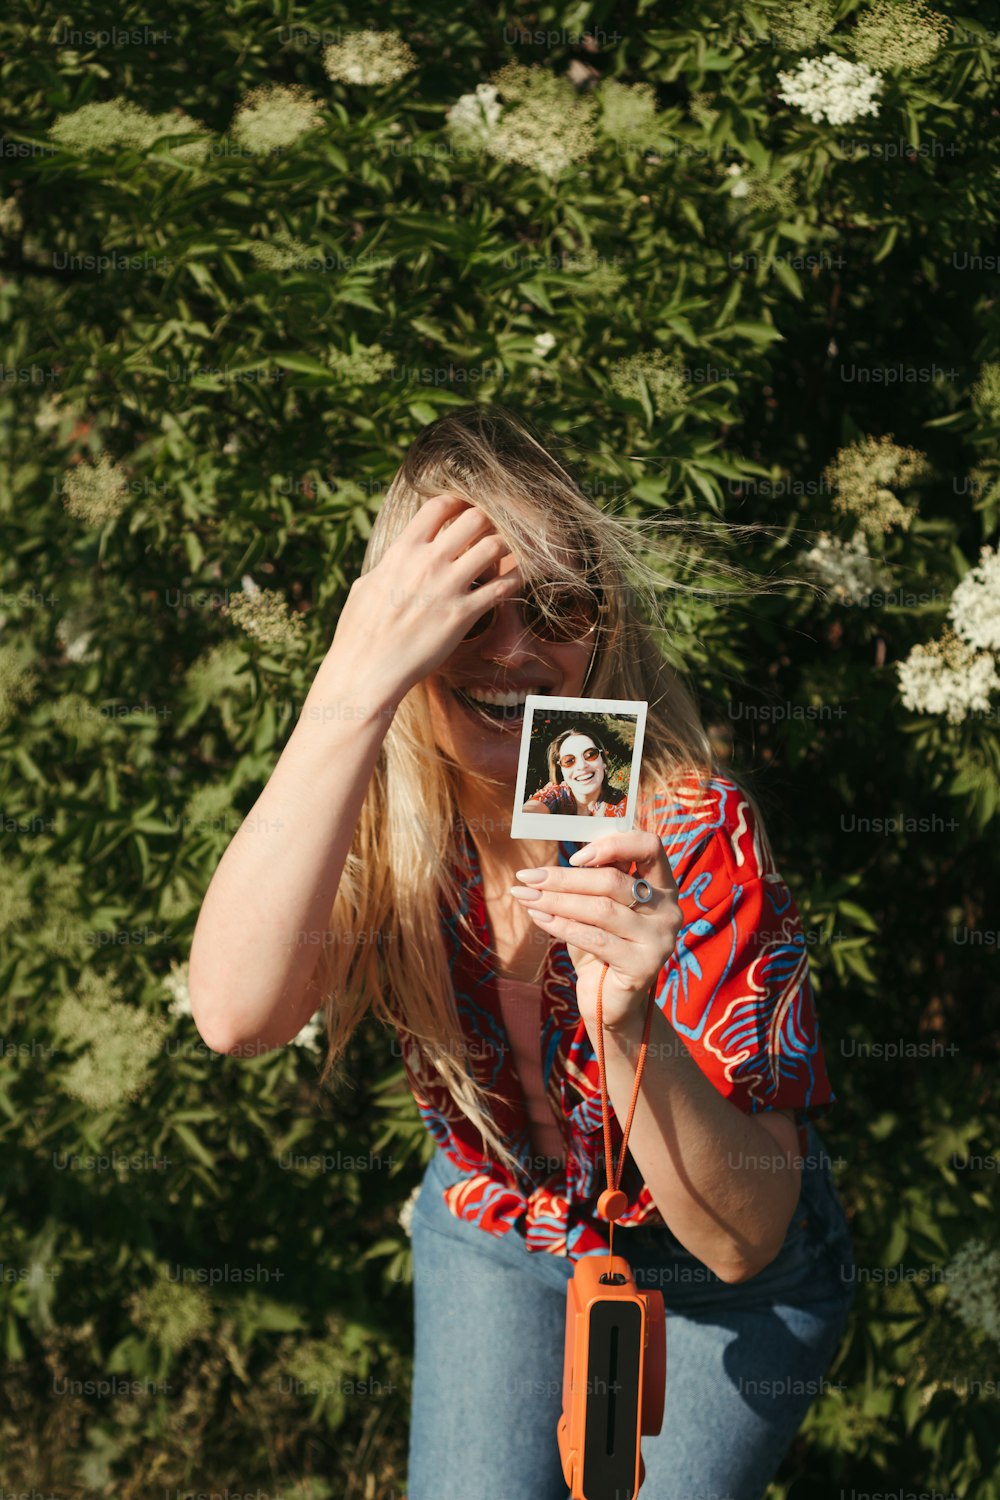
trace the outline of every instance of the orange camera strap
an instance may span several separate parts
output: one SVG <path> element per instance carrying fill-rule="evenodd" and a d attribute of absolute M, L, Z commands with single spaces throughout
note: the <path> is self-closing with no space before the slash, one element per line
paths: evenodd
<path fill-rule="evenodd" d="M 601 1096 L 607 1187 L 598 1198 L 597 1213 L 609 1222 L 609 1252 L 608 1275 L 611 1271 L 614 1221 L 623 1214 L 627 1206 L 626 1196 L 619 1188 L 630 1129 L 638 1096 L 648 1046 L 655 996 L 655 982 L 650 986 L 644 1028 L 627 1119 L 624 1126 L 622 1144 L 617 1167 L 613 1174 L 610 1123 L 610 1108 L 606 1083 L 602 1009 L 603 982 L 610 966 L 604 962 L 598 985 L 596 1001 L 597 1037 L 597 1048 Z"/>

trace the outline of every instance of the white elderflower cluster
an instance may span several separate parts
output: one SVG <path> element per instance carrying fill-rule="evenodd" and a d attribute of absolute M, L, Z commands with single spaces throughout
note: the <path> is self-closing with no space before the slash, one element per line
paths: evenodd
<path fill-rule="evenodd" d="M 66 473 L 62 482 L 63 503 L 68 513 L 92 526 L 99 526 L 120 516 L 128 502 L 129 488 L 127 476 L 117 463 L 113 462 L 107 452 L 102 452 L 93 463 L 81 463 Z"/>
<path fill-rule="evenodd" d="M 287 602 L 276 590 L 262 589 L 248 577 L 243 579 L 241 591 L 233 595 L 229 603 L 222 606 L 220 613 L 229 617 L 252 639 L 265 646 L 294 647 L 302 641 L 304 625 L 301 615 L 291 613 Z"/>
<path fill-rule="evenodd" d="M 142 1009 L 121 1002 L 120 989 L 105 977 L 85 970 L 76 992 L 63 1001 L 54 1019 L 55 1030 L 72 1047 L 81 1046 L 83 1051 L 58 1078 L 60 1087 L 95 1111 L 116 1107 L 136 1097 L 146 1084 L 149 1067 L 161 1048 L 168 1024 Z"/>
<path fill-rule="evenodd" d="M 776 210 L 784 217 L 790 217 L 796 208 L 794 195 L 783 181 L 771 178 L 741 164 L 733 162 L 725 169 L 723 175 L 730 178 L 729 196 L 732 201 L 729 206 L 733 216 L 738 217 L 747 211 Z"/>
<path fill-rule="evenodd" d="M 319 1050 L 326 1034 L 326 1030 L 322 1014 L 318 1014 L 305 1023 L 298 1033 L 291 1039 L 291 1045 Z"/>
<path fill-rule="evenodd" d="M 647 149 L 656 145 L 660 138 L 659 120 L 653 86 L 645 83 L 628 86 L 614 79 L 607 79 L 595 90 L 601 109 L 598 123 L 602 134 L 617 144 L 639 150 Z"/>
<path fill-rule="evenodd" d="M 542 66 L 509 62 L 492 77 L 489 84 L 504 101 L 500 114 L 494 115 L 491 105 L 481 148 L 495 158 L 527 167 L 555 179 L 577 162 L 591 155 L 596 145 L 597 102 L 592 96 L 579 94 L 572 84 Z M 468 143 L 468 133 L 459 116 L 459 140 Z"/>
<path fill-rule="evenodd" d="M 916 713 L 945 714 L 949 723 L 958 724 L 971 712 L 989 712 L 990 695 L 1000 689 L 1000 680 L 995 659 L 989 653 L 978 653 L 947 626 L 939 639 L 926 644 L 913 647 L 907 659 L 896 665 L 903 705 Z"/>
<path fill-rule="evenodd" d="M 63 428 L 80 421 L 82 417 L 82 408 L 69 402 L 59 393 L 41 398 L 35 410 L 33 419 L 36 430 L 44 434 L 55 432 L 60 435 Z"/>
<path fill-rule="evenodd" d="M 972 406 L 979 416 L 992 423 L 1000 422 L 1000 364 L 991 362 L 983 365 L 978 378 L 972 390 Z"/>
<path fill-rule="evenodd" d="M 288 147 L 305 134 L 324 123 L 318 102 L 314 95 L 300 85 L 261 85 L 248 91 L 235 113 L 231 127 L 231 134 L 244 149 L 252 153 L 266 153 Z"/>
<path fill-rule="evenodd" d="M 613 365 L 609 379 L 612 389 L 625 398 L 638 398 L 640 394 L 640 379 L 645 381 L 656 414 L 661 416 L 686 404 L 689 393 L 681 361 L 659 349 L 620 359 Z"/>
<path fill-rule="evenodd" d="M 131 1320 L 147 1334 L 153 1342 L 172 1353 L 182 1349 L 195 1338 L 209 1332 L 212 1322 L 211 1300 L 204 1286 L 174 1279 L 160 1267 L 152 1285 L 132 1294 L 125 1302 Z"/>
<path fill-rule="evenodd" d="M 411 48 L 396 31 L 358 30 L 349 35 L 340 43 L 328 46 L 324 52 L 324 66 L 329 77 L 334 80 L 370 87 L 386 85 L 403 77 L 417 66 L 417 59 Z"/>
<path fill-rule="evenodd" d="M 484 152 L 500 160 L 517 163 L 555 179 L 595 150 L 599 134 L 621 146 L 640 151 L 655 146 L 660 138 L 660 120 L 652 84 L 625 85 L 614 79 L 605 80 L 593 93 L 580 93 L 568 77 L 559 77 L 540 64 L 527 65 L 511 61 L 472 92 L 461 95 L 446 113 L 446 129 L 458 151 Z"/>
<path fill-rule="evenodd" d="M 394 365 L 394 356 L 378 344 L 367 346 L 358 346 L 347 352 L 334 349 L 328 351 L 325 361 L 329 368 L 346 383 L 357 385 L 376 384 L 388 378 Z"/>
<path fill-rule="evenodd" d="M 974 1239 L 967 1242 L 954 1257 L 947 1267 L 948 1298 L 954 1305 L 961 1321 L 969 1328 L 995 1341 L 1000 1342 L 1000 1248 L 990 1246 L 982 1239 Z"/>
<path fill-rule="evenodd" d="M 773 35 L 782 45 L 790 50 L 804 51 L 827 37 L 834 28 L 835 14 L 832 0 L 797 0 L 778 15 L 769 19 Z"/>
<path fill-rule="evenodd" d="M 180 964 L 172 959 L 169 973 L 162 981 L 162 986 L 171 997 L 168 1003 L 168 1010 L 174 1017 L 188 1017 L 192 1015 L 192 1008 L 189 990 L 188 975 L 189 963 Z"/>
<path fill-rule="evenodd" d="M 864 532 L 859 528 L 847 543 L 825 532 L 820 532 L 817 542 L 802 558 L 802 565 L 841 603 L 847 605 L 860 604 L 874 592 L 885 588 L 889 581 L 879 562 L 871 557 Z"/>
<path fill-rule="evenodd" d="M 824 471 L 824 480 L 834 490 L 833 509 L 840 514 L 852 518 L 870 535 L 885 534 L 895 526 L 905 529 L 911 524 L 914 512 L 899 500 L 890 487 L 906 489 L 913 481 L 927 476 L 932 470 L 926 456 L 913 448 L 896 445 L 889 433 L 877 439 L 869 435 L 841 450 Z"/>
<path fill-rule="evenodd" d="M 179 110 L 154 116 L 132 102 L 121 98 L 108 101 L 95 102 L 58 117 L 50 128 L 50 137 L 61 145 L 84 152 L 102 152 L 126 145 L 144 151 L 156 140 L 165 136 L 196 133 L 207 136 L 204 141 L 196 141 L 174 148 L 176 155 L 192 158 L 204 156 L 208 149 L 207 131 L 203 125 Z"/>
<path fill-rule="evenodd" d="M 925 0 L 874 0 L 873 4 L 859 13 L 857 24 L 847 39 L 855 58 L 877 69 L 897 68 L 913 71 L 926 66 L 948 39 L 950 27 L 946 18 L 938 12 L 930 10 Z"/>
<path fill-rule="evenodd" d="M 742 198 L 746 196 L 749 190 L 749 181 L 742 165 L 738 163 L 732 163 L 726 169 L 726 175 L 733 179 L 729 191 L 732 198 Z"/>
<path fill-rule="evenodd" d="M 473 93 L 463 94 L 446 112 L 446 125 L 454 144 L 462 150 L 475 151 L 485 150 L 490 136 L 502 113 L 502 107 L 499 101 L 497 88 L 492 84 L 480 83 Z"/>
<path fill-rule="evenodd" d="M 24 646 L 12 642 L 8 644 L 0 644 L 0 727 L 6 724 L 19 707 L 33 701 L 37 694 L 39 684 L 37 675 L 29 665 L 28 649 Z"/>
<path fill-rule="evenodd" d="M 263 270 L 280 271 L 305 267 L 311 259 L 316 258 L 316 253 L 295 237 L 283 234 L 276 234 L 273 240 L 253 242 L 250 247 L 250 253 L 256 264 Z"/>
<path fill-rule="evenodd" d="M 419 1182 L 412 1190 L 401 1207 L 398 1216 L 398 1221 L 407 1236 L 412 1237 L 412 1217 L 415 1204 L 420 1191 L 421 1184 Z"/>
<path fill-rule="evenodd" d="M 851 62 L 831 52 L 820 58 L 802 58 L 792 71 L 778 73 L 779 85 L 778 96 L 783 102 L 799 108 L 815 123 L 826 122 L 832 125 L 849 124 L 867 115 L 877 116 L 879 112 L 878 96 L 883 86 L 882 76 L 862 63 Z"/>
<path fill-rule="evenodd" d="M 948 613 L 957 634 L 974 648 L 1000 653 L 1000 547 L 993 549 L 985 545 L 981 550 L 979 563 L 965 574 L 953 591 Z"/>

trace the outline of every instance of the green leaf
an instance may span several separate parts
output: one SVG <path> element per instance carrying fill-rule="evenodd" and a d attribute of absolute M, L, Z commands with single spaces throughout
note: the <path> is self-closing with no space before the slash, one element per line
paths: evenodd
<path fill-rule="evenodd" d="M 193 1157 L 203 1165 L 215 1172 L 215 1159 L 205 1148 L 195 1133 L 186 1125 L 175 1119 L 170 1122 L 173 1130 Z"/>

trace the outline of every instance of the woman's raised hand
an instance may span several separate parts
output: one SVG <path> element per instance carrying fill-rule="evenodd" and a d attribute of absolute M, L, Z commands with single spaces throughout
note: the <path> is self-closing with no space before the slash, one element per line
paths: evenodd
<path fill-rule="evenodd" d="M 351 656 L 365 676 L 393 686 L 402 695 L 445 661 L 476 621 L 492 606 L 517 595 L 521 581 L 517 567 L 472 589 L 473 582 L 509 556 L 509 547 L 486 515 L 467 500 L 449 492 L 428 499 L 372 569 L 354 580 L 339 619 L 334 643 L 338 651 Z"/>

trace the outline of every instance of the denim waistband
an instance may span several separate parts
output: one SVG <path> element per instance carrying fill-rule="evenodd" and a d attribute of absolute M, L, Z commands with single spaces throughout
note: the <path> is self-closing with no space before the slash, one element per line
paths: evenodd
<path fill-rule="evenodd" d="M 833 1177 L 831 1156 L 810 1120 L 806 1123 L 807 1152 L 799 1157 L 801 1180 L 799 1199 L 789 1224 L 779 1256 L 788 1261 L 801 1241 L 809 1242 L 823 1251 L 831 1266 L 847 1279 L 854 1261 L 850 1232 Z M 637 1248 L 641 1242 L 668 1256 L 682 1258 L 690 1254 L 665 1223 L 639 1226 L 623 1226 L 621 1231 L 629 1236 L 629 1243 Z M 449 1215 L 441 1196 L 444 1188 L 460 1181 L 463 1173 L 439 1146 L 427 1168 L 425 1179 L 432 1190 L 433 1203 L 425 1205 L 428 1210 Z"/>

